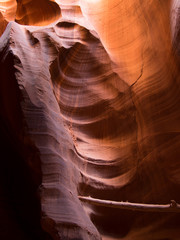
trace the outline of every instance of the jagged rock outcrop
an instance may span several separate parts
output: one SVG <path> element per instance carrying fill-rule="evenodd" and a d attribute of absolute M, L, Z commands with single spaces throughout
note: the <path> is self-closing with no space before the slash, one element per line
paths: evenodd
<path fill-rule="evenodd" d="M 115 240 L 119 239 L 148 240 L 178 240 L 180 232 L 178 212 L 139 212 L 98 206 L 80 201 L 78 196 L 90 196 L 97 199 L 116 201 L 128 201 L 137 203 L 166 204 L 173 200 L 180 203 L 179 189 L 180 185 L 180 110 L 179 37 L 179 21 L 180 5 L 178 1 L 145 1 L 135 0 L 93 1 L 87 0 L 75 1 L 71 0 L 43 1 L 0 1 L 0 36 L 0 137 L 2 151 L 0 189 L 0 210 L 2 218 L 0 225 L 0 238 L 5 239 L 43 239 L 82 240 L 94 239 Z"/>

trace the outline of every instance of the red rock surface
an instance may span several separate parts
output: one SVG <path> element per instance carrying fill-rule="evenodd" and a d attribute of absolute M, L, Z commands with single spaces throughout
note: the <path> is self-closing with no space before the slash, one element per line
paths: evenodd
<path fill-rule="evenodd" d="M 169 203 L 173 199 L 180 204 L 180 79 L 179 68 L 180 4 L 178 0 L 171 1 L 143 0 L 95 0 L 43 0 L 5 0 L 0 2 L 0 129 L 1 155 L 0 182 L 0 239 L 5 240 L 13 239 L 24 240 L 60 240 L 99 240 L 179 240 L 180 232 L 179 213 L 154 213 L 115 209 L 81 202 L 77 196 L 90 196 L 97 199 L 140 203 L 163 204 Z"/>

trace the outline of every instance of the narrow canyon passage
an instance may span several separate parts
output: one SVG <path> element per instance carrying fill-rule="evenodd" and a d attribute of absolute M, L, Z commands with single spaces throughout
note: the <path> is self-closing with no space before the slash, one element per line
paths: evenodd
<path fill-rule="evenodd" d="M 16 239 L 21 240 L 49 239 L 62 240 L 178 240 L 180 235 L 179 211 L 175 205 L 180 203 L 180 77 L 179 69 L 180 2 L 167 0 L 112 0 L 5 0 L 0 2 L 0 121 L 1 164 L 0 183 L 0 211 L 2 218 L 0 224 L 0 240 Z M 109 205 L 99 205 L 84 200 L 78 196 L 114 202 L 164 205 L 169 204 L 170 211 L 135 211 L 131 209 L 113 208 Z"/>

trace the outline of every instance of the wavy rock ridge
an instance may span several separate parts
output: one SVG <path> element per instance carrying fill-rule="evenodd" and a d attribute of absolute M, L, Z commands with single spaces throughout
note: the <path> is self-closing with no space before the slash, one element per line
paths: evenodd
<path fill-rule="evenodd" d="M 0 209 L 2 216 L 0 235 L 2 239 L 67 239 L 94 239 L 115 240 L 119 239 L 148 240 L 177 240 L 180 234 L 179 221 L 179 213 L 149 213 L 110 208 L 81 202 L 78 198 L 79 195 L 114 201 L 128 201 L 137 203 L 166 204 L 173 199 L 180 204 L 179 186 L 180 182 L 179 150 L 180 142 L 180 125 L 179 24 L 179 10 L 180 5 L 178 1 L 144 1 L 136 0 L 92 1 L 88 0 L 74 1 L 29 1 L 0 1 L 0 27 L 1 31 L 0 46 L 0 107 L 2 159 Z"/>

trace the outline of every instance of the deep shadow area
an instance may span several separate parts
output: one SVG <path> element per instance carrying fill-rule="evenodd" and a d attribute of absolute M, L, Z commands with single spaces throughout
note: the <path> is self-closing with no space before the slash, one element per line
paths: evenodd
<path fill-rule="evenodd" d="M 0 54 L 0 124 L 0 146 L 1 148 L 0 163 L 0 239 L 5 240 L 15 239 L 22 240 L 49 240 L 51 239 L 48 234 L 43 231 L 40 224 L 41 212 L 40 199 L 38 195 L 38 188 L 41 182 L 41 170 L 39 154 L 37 150 L 24 131 L 26 129 L 22 114 L 20 110 L 21 98 L 22 98 L 15 76 L 16 70 L 14 66 L 15 61 L 17 61 L 10 50 L 8 54 L 6 53 L 7 47 Z"/>

